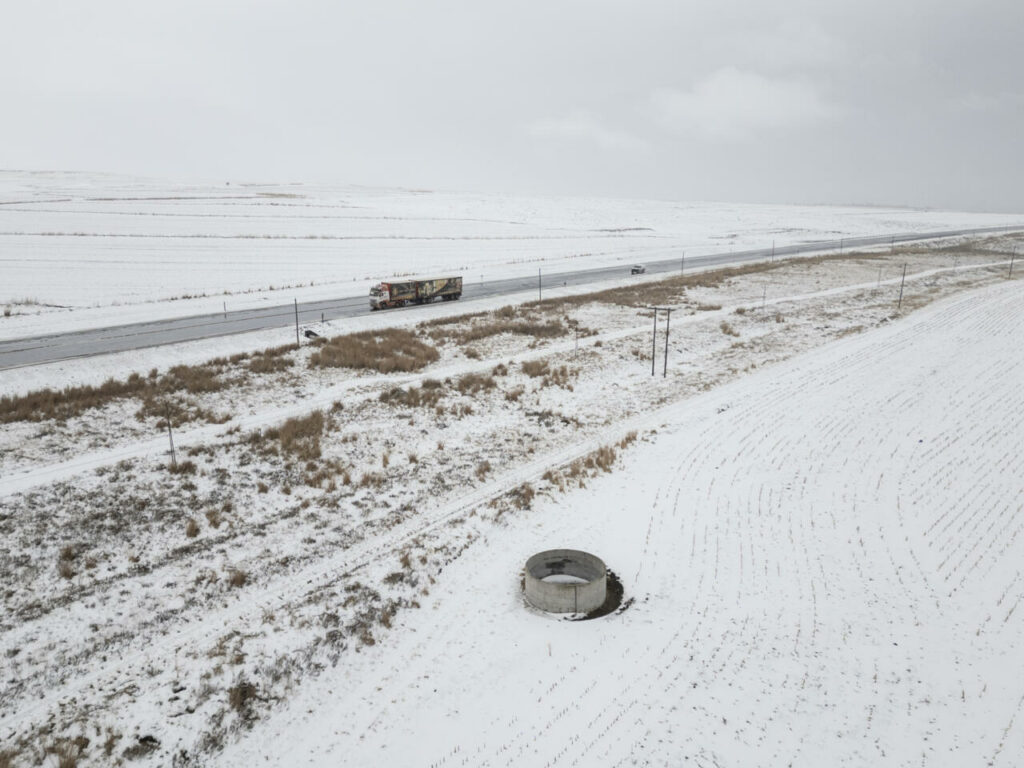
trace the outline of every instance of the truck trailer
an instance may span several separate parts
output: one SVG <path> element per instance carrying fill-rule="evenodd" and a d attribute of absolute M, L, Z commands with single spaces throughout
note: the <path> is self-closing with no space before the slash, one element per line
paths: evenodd
<path fill-rule="evenodd" d="M 447 301 L 459 299 L 462 293 L 462 276 L 421 280 L 413 280 L 382 282 L 371 287 L 369 295 L 370 308 L 374 310 L 405 306 L 411 304 L 419 304 L 430 303 L 439 299 Z"/>

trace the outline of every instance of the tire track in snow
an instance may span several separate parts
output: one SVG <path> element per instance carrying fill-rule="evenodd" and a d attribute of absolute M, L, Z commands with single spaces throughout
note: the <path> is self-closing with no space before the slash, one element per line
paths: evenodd
<path fill-rule="evenodd" d="M 723 411 L 723 418 L 743 425 L 753 417 L 763 431 L 769 468 L 795 467 L 790 474 L 732 496 L 728 490 L 755 456 L 755 429 L 748 429 L 736 457 L 706 456 L 720 425 L 706 425 L 693 440 L 695 446 L 672 464 L 671 478 L 655 492 L 633 590 L 641 594 L 658 580 L 658 592 L 670 593 L 688 581 L 695 583 L 681 620 L 664 622 L 665 643 L 619 660 L 626 671 L 607 677 L 586 676 L 534 717 L 537 726 L 548 711 L 562 712 L 588 683 L 606 688 L 601 710 L 570 738 L 555 741 L 530 764 L 643 762 L 677 765 L 682 757 L 719 764 L 783 764 L 788 759 L 804 765 L 834 746 L 815 734 L 829 725 L 808 724 L 791 745 L 768 732 L 811 722 L 820 707 L 842 734 L 866 733 L 860 743 L 830 753 L 837 765 L 894 759 L 886 750 L 921 737 L 959 747 L 978 746 L 977 733 L 951 739 L 942 729 L 943 717 L 923 711 L 921 696 L 942 695 L 942 686 L 903 681 L 893 676 L 898 668 L 920 669 L 923 661 L 911 635 L 906 650 L 888 651 L 881 670 L 878 661 L 847 658 L 837 676 L 832 670 L 837 659 L 823 657 L 818 647 L 854 648 L 868 639 L 856 616 L 833 627 L 818 626 L 817 603 L 826 598 L 849 602 L 858 591 L 867 594 L 863 606 L 876 615 L 865 627 L 893 625 L 909 614 L 913 624 L 948 620 L 947 604 L 916 605 L 922 589 L 929 592 L 937 576 L 913 567 L 907 551 L 902 551 L 913 516 L 876 514 L 869 506 L 934 485 L 929 479 L 962 459 L 951 443 L 933 451 L 939 464 L 917 467 L 914 432 L 894 417 L 915 409 L 915 398 L 895 393 L 864 404 L 884 412 L 871 422 L 878 443 L 866 451 L 870 473 L 837 485 L 835 476 L 821 468 L 829 462 L 849 468 L 844 452 L 871 444 L 861 431 L 862 412 L 855 407 L 826 411 L 804 427 L 804 434 L 822 442 L 822 451 L 808 450 L 804 440 L 783 441 L 769 437 L 791 417 L 792 403 L 808 387 L 844 385 L 844 392 L 866 391 L 890 362 L 908 355 L 929 337 L 918 327 L 821 367 L 811 382 L 794 373 L 786 377 L 788 388 L 770 392 L 771 404 Z M 650 743 L 651 722 L 670 729 L 672 712 L 688 699 L 675 692 L 715 687 L 717 681 L 747 668 L 747 659 L 788 638 L 792 668 L 761 677 L 761 688 L 728 698 L 717 690 L 687 712 L 685 730 L 695 732 L 660 748 Z M 729 729 L 722 715 L 744 710 L 744 697 L 752 692 L 756 704 L 780 690 L 793 696 L 787 705 L 769 704 L 765 716 Z M 815 506 L 811 487 L 831 483 L 836 507 L 864 508 L 864 519 L 842 520 Z M 992 309 L 991 303 L 969 302 L 955 306 L 948 321 L 928 323 L 934 335 Z M 740 558 L 757 538 L 789 545 L 778 553 L 775 570 L 768 565 L 772 550 L 759 546 L 767 566 L 759 570 Z M 832 530 L 841 562 L 828 564 L 802 550 L 820 543 L 823 527 Z M 988 402 L 977 381 L 985 377 L 961 377 L 960 407 Z M 725 459 L 732 463 L 731 479 L 713 490 L 686 486 L 686 476 L 715 480 Z M 1015 571 L 1000 600 L 1006 613 L 1024 598 L 1019 571 Z M 679 545 L 691 542 L 686 570 L 652 574 L 655 562 L 677 562 Z M 777 613 L 752 607 L 771 592 L 781 592 L 788 601 Z M 707 747 L 714 728 L 728 732 L 733 751 L 727 754 Z M 987 426 L 971 430 L 971 419 L 959 425 L 969 444 L 993 437 Z M 891 463 L 907 461 L 908 470 L 895 484 L 885 477 Z M 525 739 L 503 764 L 512 765 L 533 754 Z M 742 619 L 729 612 L 737 606 L 731 585 L 750 602 Z M 996 311 L 1020 309 L 1020 296 L 1004 295 Z M 1004 743 L 1018 733 L 1011 717 L 995 756 L 1005 755 Z M 827 689 L 837 683 L 857 700 L 855 707 Z M 953 496 L 965 504 L 984 506 L 989 497 Z M 712 493 L 719 501 L 701 517 L 687 507 L 710 504 Z M 1017 433 L 1012 425 L 996 434 L 1005 446 Z M 991 403 L 1005 405 L 1006 378 Z M 927 424 L 935 411 L 927 408 L 913 424 Z M 987 425 L 999 418 L 988 412 L 975 419 Z M 733 542 L 733 547 L 714 548 L 716 538 Z M 794 461 L 801 451 L 815 462 Z M 755 573 L 766 574 L 763 583 L 752 581 Z M 786 653 L 768 657 L 784 663 Z M 716 551 L 724 554 L 715 571 Z M 889 457 L 884 445 L 897 444 Z M 765 504 L 753 512 L 754 498 Z M 958 651 L 955 664 L 967 664 Z M 897 762 L 912 758 L 908 750 Z"/>

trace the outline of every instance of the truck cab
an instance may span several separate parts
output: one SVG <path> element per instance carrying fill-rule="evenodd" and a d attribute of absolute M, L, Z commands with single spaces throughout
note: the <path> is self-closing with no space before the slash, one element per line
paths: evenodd
<path fill-rule="evenodd" d="M 371 287 L 369 295 L 369 302 L 372 310 L 378 310 L 387 306 L 387 302 L 391 299 L 388 284 L 380 283 Z"/>

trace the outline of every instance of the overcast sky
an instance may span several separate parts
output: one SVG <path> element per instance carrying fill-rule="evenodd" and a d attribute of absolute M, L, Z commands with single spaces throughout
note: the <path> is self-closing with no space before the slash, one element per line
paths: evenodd
<path fill-rule="evenodd" d="M 1024 3 L 1020 0 L 679 0 L 526 0 L 194 1 L 34 0 L 5 3 L 0 15 L 0 167 L 108 171 L 176 178 L 333 182 L 506 192 L 748 202 L 871 203 L 1024 213 Z"/>

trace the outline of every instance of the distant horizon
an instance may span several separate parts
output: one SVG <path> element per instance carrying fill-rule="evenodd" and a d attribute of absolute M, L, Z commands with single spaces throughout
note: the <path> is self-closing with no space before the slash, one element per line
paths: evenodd
<path fill-rule="evenodd" d="M 201 173 L 182 175 L 167 175 L 77 168 L 26 168 L 0 168 L 0 174 L 12 173 L 92 176 L 119 178 L 184 185 L 204 184 L 212 187 L 223 185 L 256 186 L 307 186 L 348 187 L 363 189 L 400 190 L 414 193 L 477 194 L 497 197 L 571 199 L 627 200 L 637 202 L 647 201 L 665 203 L 696 204 L 700 203 L 763 206 L 858 208 L 883 209 L 1011 215 L 1019 213 L 1024 217 L 1024 211 L 962 208 L 947 208 L 934 206 L 879 202 L 856 202 L 753 200 L 698 198 L 689 199 L 649 196 L 631 196 L 607 194 L 580 194 L 512 191 L 477 188 L 456 188 L 399 183 L 389 184 L 375 184 L 325 179 L 245 179 L 241 178 L 219 179 L 211 175 L 205 176 Z"/>

